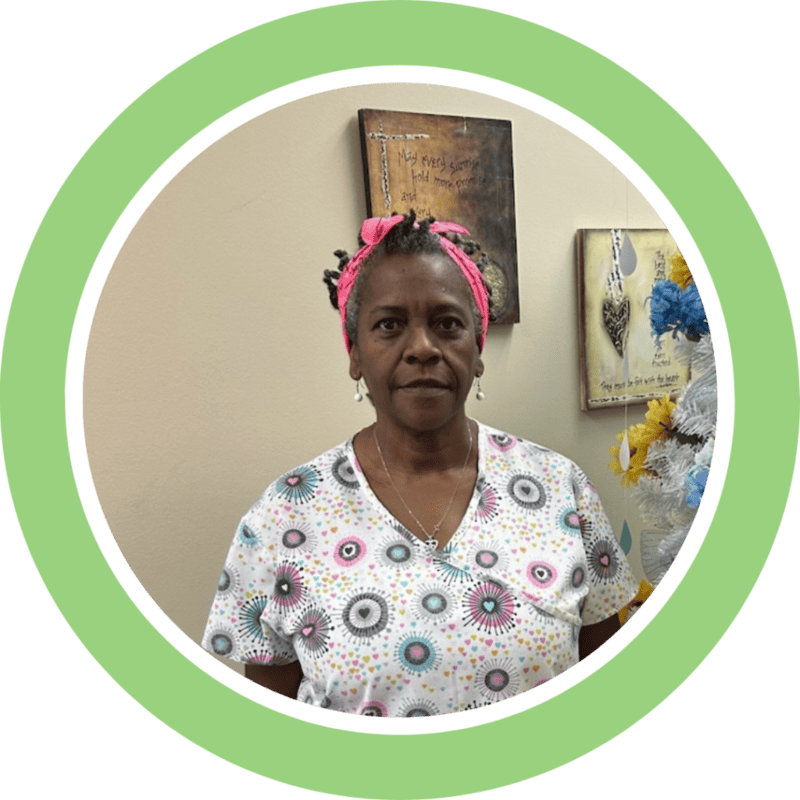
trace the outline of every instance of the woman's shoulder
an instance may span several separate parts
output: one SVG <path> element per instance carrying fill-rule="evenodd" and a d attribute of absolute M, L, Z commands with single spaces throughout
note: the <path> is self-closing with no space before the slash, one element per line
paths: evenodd
<path fill-rule="evenodd" d="M 485 424 L 478 422 L 480 434 L 487 445 L 487 454 L 494 459 L 498 459 L 508 462 L 513 462 L 517 461 L 533 465 L 552 466 L 566 470 L 574 474 L 582 474 L 580 467 L 568 457 L 546 446 L 520 436 L 506 432 Z"/>
<path fill-rule="evenodd" d="M 277 505 L 287 511 L 298 509 L 305 510 L 316 505 L 325 494 L 335 490 L 357 491 L 358 481 L 355 473 L 356 465 L 352 449 L 352 438 L 283 473 L 269 485 L 250 509 L 248 514 L 262 514 L 266 508 Z"/>
<path fill-rule="evenodd" d="M 480 434 L 492 449 L 508 453 L 515 451 L 523 451 L 529 453 L 536 453 L 549 458 L 555 458 L 569 460 L 564 456 L 548 447 L 518 435 L 512 434 L 482 423 L 478 422 Z"/>

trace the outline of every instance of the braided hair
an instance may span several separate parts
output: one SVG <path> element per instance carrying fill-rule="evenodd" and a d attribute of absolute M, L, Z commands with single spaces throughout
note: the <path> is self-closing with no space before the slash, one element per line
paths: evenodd
<path fill-rule="evenodd" d="M 348 300 L 345 321 L 346 333 L 351 343 L 356 343 L 358 314 L 368 272 L 387 256 L 404 255 L 444 254 L 438 235 L 428 230 L 435 220 L 432 216 L 422 220 L 415 227 L 416 215 L 412 208 L 403 220 L 391 229 L 371 253 L 362 266 Z M 339 259 L 338 270 L 324 270 L 323 282 L 327 285 L 331 304 L 335 310 L 339 310 L 337 289 L 338 281 L 351 258 L 345 250 L 335 250 L 334 255 Z M 480 257 L 475 262 L 482 275 L 484 266 L 488 263 L 488 256 L 481 251 L 480 244 L 471 240 L 465 240 L 455 234 L 448 234 L 449 238 L 469 257 L 480 252 Z M 476 339 L 480 342 L 481 328 L 481 317 L 471 291 L 470 293 L 471 305 L 475 322 Z M 495 321 L 495 316 L 491 310 L 491 288 L 484 280 L 489 298 L 490 321 Z M 359 247 L 364 246 L 364 242 L 359 235 Z"/>

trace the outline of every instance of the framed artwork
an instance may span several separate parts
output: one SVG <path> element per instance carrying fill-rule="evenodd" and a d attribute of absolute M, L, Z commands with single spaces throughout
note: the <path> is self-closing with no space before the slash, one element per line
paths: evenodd
<path fill-rule="evenodd" d="M 511 121 L 367 109 L 359 112 L 359 120 L 368 216 L 388 216 L 394 212 L 405 213 L 413 209 L 419 218 L 430 217 L 464 224 L 487 258 L 484 274 L 492 290 L 492 302 L 497 324 L 519 322 L 519 306 Z"/>
<path fill-rule="evenodd" d="M 665 334 L 658 343 L 651 330 L 649 300 L 655 281 L 668 279 L 671 267 L 668 259 L 679 250 L 666 229 L 625 230 L 621 229 L 582 229 L 577 232 L 576 249 L 581 390 L 581 409 L 589 410 L 641 403 L 668 393 L 674 394 L 689 380 L 689 367 L 674 360 L 674 340 Z"/>

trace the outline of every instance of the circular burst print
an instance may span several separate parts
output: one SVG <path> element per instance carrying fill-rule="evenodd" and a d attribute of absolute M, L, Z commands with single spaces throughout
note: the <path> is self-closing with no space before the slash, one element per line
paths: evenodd
<path fill-rule="evenodd" d="M 390 621 L 390 612 L 388 603 L 378 592 L 359 592 L 347 601 L 342 612 L 342 620 L 348 632 L 354 637 L 359 640 L 373 637 L 385 629 Z"/>
<path fill-rule="evenodd" d="M 246 547 L 255 547 L 260 545 L 260 539 L 253 529 L 245 523 L 241 523 L 238 533 L 239 542 Z"/>
<path fill-rule="evenodd" d="M 313 550 L 317 544 L 317 537 L 315 533 L 304 526 L 296 525 L 284 529 L 280 535 L 281 544 L 284 549 L 299 552 L 307 552 Z"/>
<path fill-rule="evenodd" d="M 573 508 L 566 508 L 559 515 L 559 525 L 561 529 L 569 533 L 580 533 L 580 518 L 577 511 Z"/>
<path fill-rule="evenodd" d="M 410 566 L 413 561 L 414 554 L 413 545 L 403 536 L 396 534 L 383 540 L 379 546 L 377 558 L 382 565 L 389 568 L 398 568 Z"/>
<path fill-rule="evenodd" d="M 480 478 L 477 487 L 479 493 L 477 509 L 476 513 L 480 519 L 486 521 L 490 520 L 496 516 L 498 512 L 498 499 L 497 494 L 492 486 L 485 482 L 485 479 Z"/>
<path fill-rule="evenodd" d="M 428 637 L 413 635 L 401 640 L 397 649 L 397 656 L 401 667 L 410 673 L 417 674 L 437 668 L 441 660 L 433 643 Z"/>
<path fill-rule="evenodd" d="M 382 703 L 376 700 L 369 700 L 361 704 L 358 711 L 359 715 L 378 717 L 388 717 L 388 712 L 387 707 Z"/>
<path fill-rule="evenodd" d="M 217 655 L 227 657 L 232 659 L 236 659 L 240 650 L 238 634 L 232 629 L 224 624 L 210 629 L 207 634 L 207 639 L 203 646 L 209 648 Z"/>
<path fill-rule="evenodd" d="M 406 540 L 406 541 L 413 542 L 418 540 L 418 537 L 417 537 L 401 524 L 394 521 L 391 526 L 393 530 L 397 535 L 397 536 Z"/>
<path fill-rule="evenodd" d="M 469 564 L 459 565 L 455 559 L 456 555 L 454 545 L 448 544 L 441 552 L 434 550 L 432 554 L 433 556 L 433 566 L 439 574 L 440 579 L 447 583 L 460 583 L 464 581 L 470 580 L 470 569 Z"/>
<path fill-rule="evenodd" d="M 573 589 L 579 590 L 584 585 L 586 576 L 586 571 L 583 564 L 578 564 L 573 567 L 571 573 L 570 582 Z"/>
<path fill-rule="evenodd" d="M 465 613 L 464 620 L 466 624 L 472 624 L 488 633 L 504 633 L 514 626 L 514 617 L 517 606 L 512 595 L 505 588 L 494 582 L 485 582 L 469 590 L 465 596 L 463 602 Z"/>
<path fill-rule="evenodd" d="M 240 620 L 240 632 L 256 640 L 263 640 L 264 634 L 261 623 L 261 617 L 269 598 L 263 594 L 249 599 L 242 607 L 239 612 Z"/>
<path fill-rule="evenodd" d="M 304 466 L 284 475 L 275 482 L 275 491 L 281 497 L 291 502 L 298 503 L 303 503 L 311 500 L 320 481 L 320 475 L 313 467 Z"/>
<path fill-rule="evenodd" d="M 546 628 L 556 624 L 556 618 L 554 614 L 542 608 L 538 605 L 534 604 L 534 608 L 538 623 Z"/>
<path fill-rule="evenodd" d="M 477 566 L 487 569 L 490 569 L 496 566 L 498 559 L 498 555 L 494 550 L 482 549 L 475 554 L 475 562 Z"/>
<path fill-rule="evenodd" d="M 340 453 L 331 466 L 331 474 L 335 481 L 342 487 L 351 491 L 357 490 L 359 486 L 355 471 L 346 455 Z"/>
<path fill-rule="evenodd" d="M 435 716 L 440 713 L 438 707 L 432 702 L 426 699 L 405 698 L 398 708 L 398 717 L 420 717 Z"/>
<path fill-rule="evenodd" d="M 518 441 L 513 437 L 504 433 L 497 434 L 490 434 L 488 438 L 490 446 L 502 452 L 506 452 L 514 448 Z"/>
<path fill-rule="evenodd" d="M 254 649 L 252 650 L 248 650 L 244 655 L 243 661 L 248 664 L 269 665 L 281 661 L 272 652 L 260 649 Z"/>
<path fill-rule="evenodd" d="M 600 539 L 589 547 L 588 556 L 588 566 L 597 582 L 608 583 L 614 580 L 618 572 L 619 564 L 615 551 L 610 541 L 606 539 Z"/>
<path fill-rule="evenodd" d="M 494 541 L 486 543 L 480 543 L 472 547 L 469 552 L 468 561 L 471 566 L 474 570 L 482 570 L 486 571 L 493 570 L 502 572 L 508 569 L 509 563 L 509 558 L 503 546 L 499 542 Z"/>
<path fill-rule="evenodd" d="M 545 489 L 542 483 L 532 476 L 528 475 L 517 475 L 510 480 L 508 486 L 508 494 L 515 503 L 527 511 L 534 511 L 540 509 L 545 505 L 547 498 Z"/>
<path fill-rule="evenodd" d="M 235 593 L 240 584 L 239 574 L 237 569 L 232 564 L 226 564 L 221 573 L 218 584 L 217 592 L 220 596 L 224 596 Z"/>
<path fill-rule="evenodd" d="M 463 708 L 464 711 L 475 709 L 492 705 L 491 701 L 482 701 L 475 700 Z"/>
<path fill-rule="evenodd" d="M 318 686 L 307 686 L 297 697 L 298 700 L 308 706 L 313 706 L 317 708 L 330 708 L 331 704 L 331 699 L 325 693 L 324 689 Z"/>
<path fill-rule="evenodd" d="M 453 615 L 455 604 L 455 598 L 451 590 L 446 586 L 439 584 L 421 584 L 411 602 L 411 612 L 415 619 L 432 623 L 443 623 Z"/>
<path fill-rule="evenodd" d="M 573 464 L 572 481 L 572 487 L 574 495 L 576 498 L 581 496 L 588 483 L 588 479 L 584 472 L 580 468 Z"/>
<path fill-rule="evenodd" d="M 549 588 L 556 580 L 558 576 L 558 572 L 554 566 L 544 561 L 534 561 L 529 564 L 526 569 L 526 573 L 528 578 L 533 585 L 538 588 Z"/>
<path fill-rule="evenodd" d="M 353 536 L 349 536 L 337 543 L 334 550 L 334 559 L 339 566 L 344 567 L 352 566 L 359 562 L 366 554 L 367 550 L 367 546 L 360 538 Z"/>
<path fill-rule="evenodd" d="M 579 642 L 579 637 L 581 626 L 577 625 L 573 625 L 571 632 L 571 640 L 573 647 L 578 646 Z"/>
<path fill-rule="evenodd" d="M 488 659 L 476 670 L 475 683 L 478 692 L 489 701 L 500 701 L 516 695 L 519 689 L 519 672 L 510 659 Z"/>
<path fill-rule="evenodd" d="M 275 581 L 273 593 L 273 600 L 284 612 L 298 605 L 303 600 L 303 588 L 301 580 L 301 573 L 302 569 L 289 562 L 284 562 L 277 567 L 275 574 Z"/>
<path fill-rule="evenodd" d="M 333 627 L 329 616 L 323 611 L 315 606 L 305 610 L 298 623 L 298 640 L 301 646 L 313 657 L 317 657 L 327 650 L 329 637 Z"/>

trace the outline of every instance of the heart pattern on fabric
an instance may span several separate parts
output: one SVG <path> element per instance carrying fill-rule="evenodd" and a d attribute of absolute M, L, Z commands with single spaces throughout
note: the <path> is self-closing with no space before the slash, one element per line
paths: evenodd
<path fill-rule="evenodd" d="M 478 476 L 467 513 L 452 542 L 442 551 L 432 549 L 377 504 L 358 466 L 351 441 L 279 476 L 236 528 L 204 637 L 204 646 L 218 654 L 251 664 L 298 663 L 305 678 L 298 700 L 345 713 L 397 717 L 444 714 L 494 703 L 533 688 L 538 681 L 552 678 L 577 661 L 579 621 L 592 622 L 624 605 L 637 589 L 594 490 L 571 460 L 533 443 L 479 425 Z M 624 308 L 622 285 L 617 293 L 599 295 L 618 303 L 618 315 L 632 327 L 634 296 Z"/>

